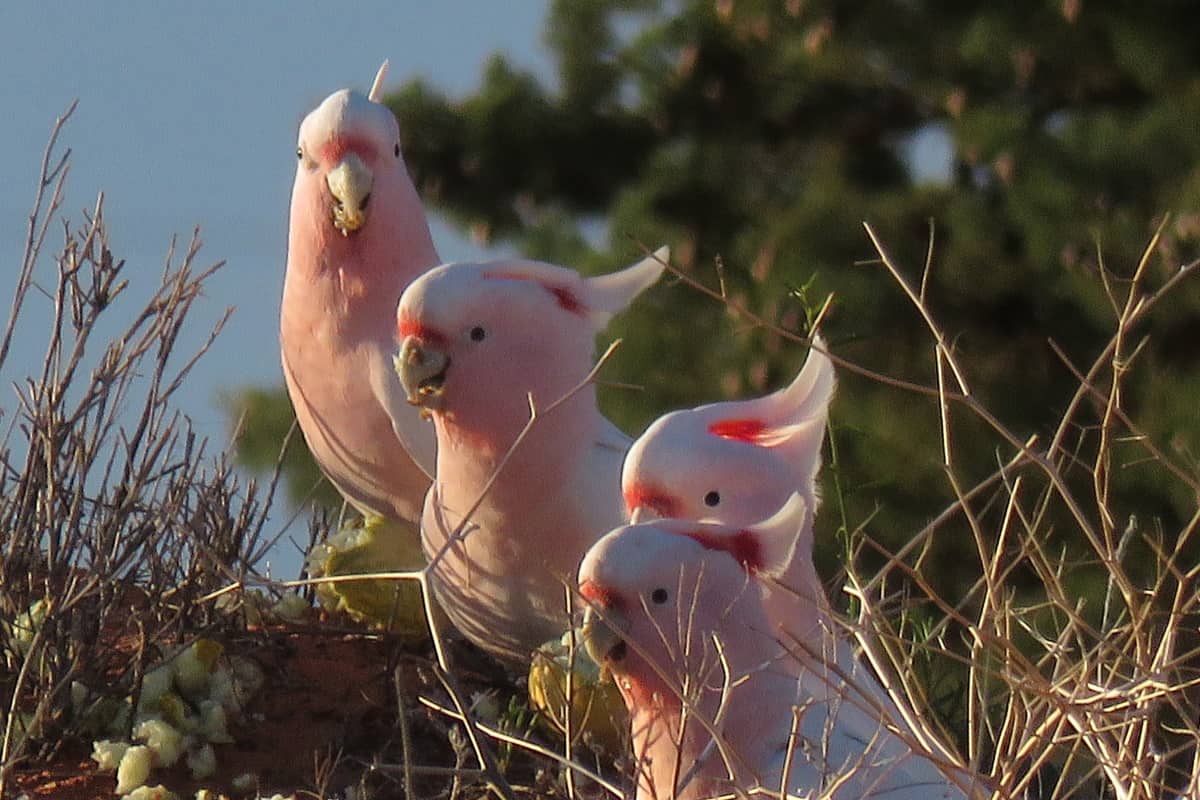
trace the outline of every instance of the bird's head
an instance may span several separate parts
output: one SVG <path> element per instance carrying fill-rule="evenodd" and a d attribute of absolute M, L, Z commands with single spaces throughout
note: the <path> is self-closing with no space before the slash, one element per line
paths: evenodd
<path fill-rule="evenodd" d="M 752 526 L 742 527 L 682 520 L 660 520 L 621 527 L 604 536 L 586 554 L 579 571 L 579 591 L 588 604 L 585 620 L 585 643 L 592 658 L 613 672 L 631 710 L 651 704 L 661 707 L 676 706 L 688 675 L 693 685 L 710 685 L 721 668 L 716 640 L 746 656 L 775 640 L 762 608 L 766 580 L 781 575 L 793 557 L 808 512 L 804 500 L 795 493 L 774 515 Z"/>
<path fill-rule="evenodd" d="M 333 93 L 304 118 L 299 130 L 296 154 L 299 161 L 294 196 L 320 198 L 320 209 L 330 230 L 343 237 L 352 237 L 367 225 L 373 206 L 378 205 L 383 197 L 401 191 L 410 184 L 401 151 L 399 126 L 394 115 L 382 102 L 382 86 L 388 67 L 384 62 L 369 95 L 348 88 Z"/>
<path fill-rule="evenodd" d="M 612 315 L 623 309 L 659 276 L 663 266 L 651 257 L 621 272 L 586 279 L 574 271 L 539 262 L 515 259 L 484 263 L 460 263 L 440 265 L 417 279 L 403 292 L 397 311 L 397 333 L 401 348 L 395 364 L 409 401 L 434 414 L 471 416 L 485 411 L 512 418 L 518 427 L 527 420 L 529 392 L 544 408 L 585 377 L 591 367 L 595 337 Z"/>
<path fill-rule="evenodd" d="M 733 525 L 748 525 L 781 507 L 792 493 L 800 490 L 811 500 L 816 498 L 816 478 L 833 382 L 832 366 L 824 354 L 814 349 L 793 384 L 778 392 L 754 400 L 718 403 L 670 413 L 653 422 L 631 447 L 623 465 L 622 488 L 629 517 L 635 521 L 660 517 L 716 521 Z"/>

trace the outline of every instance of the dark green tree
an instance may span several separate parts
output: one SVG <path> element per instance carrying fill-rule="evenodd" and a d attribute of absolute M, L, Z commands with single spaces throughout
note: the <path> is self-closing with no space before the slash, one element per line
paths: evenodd
<path fill-rule="evenodd" d="M 1200 5 L 1166 0 L 1139 6 L 1117 2 L 833 2 L 829 0 L 696 0 L 670 4 L 646 0 L 555 0 L 545 32 L 559 71 L 550 86 L 498 55 L 487 64 L 475 93 L 453 99 L 416 80 L 390 98 L 404 130 L 406 156 L 425 201 L 477 235 L 514 243 L 526 254 L 597 273 L 631 261 L 642 245 L 672 244 L 676 265 L 764 317 L 800 334 L 826 294 L 835 298 L 823 328 L 835 354 L 880 373 L 930 385 L 936 380 L 933 353 L 921 319 L 883 270 L 859 222 L 868 221 L 912 281 L 917 281 L 934 231 L 927 297 L 966 365 L 975 394 L 1023 434 L 1048 433 L 1077 383 L 1047 342 L 1052 339 L 1075 364 L 1089 365 L 1114 318 L 1097 272 L 1128 277 L 1164 215 L 1170 214 L 1149 274 L 1156 282 L 1196 254 L 1200 238 L 1200 48 Z M 606 389 L 601 397 L 607 412 L 631 434 L 668 409 L 771 389 L 789 380 L 804 358 L 803 349 L 746 322 L 693 289 L 666 280 L 609 331 L 625 341 L 605 376 L 645 390 Z M 826 471 L 825 533 L 866 523 L 876 540 L 894 549 L 951 500 L 941 466 L 935 405 L 843 369 L 834 413 L 837 464 Z M 1199 432 L 1193 397 L 1200 381 L 1192 354 L 1200 327 L 1200 288 L 1186 285 L 1150 324 L 1151 345 L 1139 358 L 1127 406 L 1188 465 Z M 1122 486 L 1134 510 L 1176 530 L 1190 498 L 1184 490 L 1145 480 Z M 976 478 L 994 469 L 999 453 L 969 420 L 959 438 L 959 466 Z M 278 393 L 261 414 L 282 419 L 287 403 Z M 260 437 L 243 448 L 246 454 L 275 446 Z"/>
<path fill-rule="evenodd" d="M 1157 287 L 1200 253 L 1200 4 L 1170 0 L 1136 4 L 1106 0 L 836 2 L 828 0 L 554 0 L 544 36 L 558 66 L 550 85 L 495 55 L 468 97 L 450 98 L 418 79 L 389 99 L 401 122 L 407 160 L 426 203 L 477 236 L 513 244 L 527 255 L 599 273 L 629 263 L 644 248 L 670 243 L 676 267 L 780 328 L 803 335 L 826 295 L 835 298 L 822 326 L 833 353 L 876 373 L 931 386 L 938 378 L 925 322 L 883 268 L 861 222 L 868 221 L 909 281 L 916 284 L 929 257 L 925 298 L 963 364 L 974 395 L 1019 435 L 1049 439 L 1080 384 L 1063 357 L 1082 370 L 1091 365 L 1112 332 L 1116 315 L 1105 282 L 1120 296 L 1154 235 L 1145 284 Z M 632 435 L 665 410 L 770 390 L 789 381 L 806 356 L 803 348 L 678 281 L 666 280 L 615 321 L 608 334 L 625 340 L 604 377 L 645 389 L 606 387 L 600 396 L 607 414 Z M 827 569 L 856 528 L 894 551 L 955 500 L 942 464 L 938 410 L 930 399 L 841 368 L 817 539 Z M 1134 334 L 1147 338 L 1128 374 L 1122 405 L 1196 485 L 1200 388 L 1200 285 L 1185 281 Z M 1133 524 L 1162 531 L 1162 550 L 1172 553 L 1195 508 L 1195 490 L 1155 467 L 1124 470 L 1113 469 L 1114 506 Z M 943 526 L 923 566 L 944 597 L 958 597 L 978 575 L 976 544 L 964 520 Z M 955 472 L 968 487 L 1014 455 L 981 421 L 954 409 Z M 284 393 L 255 393 L 242 451 L 251 464 L 272 460 L 290 413 Z M 930 664 L 934 697 L 953 720 L 962 675 Z M 1086 415 L 1067 435 L 1084 460 L 1095 459 L 1096 437 Z M 1043 520 L 1053 551 L 1071 552 L 1073 525 Z M 1066 575 L 1069 591 L 1094 596 L 1103 568 Z M 1133 465 L 1146 457 L 1136 442 L 1117 449 Z M 1037 576 L 1020 573 L 1013 581 L 1036 591 Z M 1102 405 L 1089 398 L 1083 405 L 1098 423 Z M 307 489 L 312 469 L 292 484 Z"/>

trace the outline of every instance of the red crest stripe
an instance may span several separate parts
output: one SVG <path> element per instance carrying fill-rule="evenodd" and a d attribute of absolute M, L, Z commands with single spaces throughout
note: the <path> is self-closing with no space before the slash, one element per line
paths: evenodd
<path fill-rule="evenodd" d="M 582 316 L 586 314 L 587 308 L 577 295 L 570 289 L 562 285 L 546 282 L 533 277 L 516 273 L 501 271 L 485 271 L 482 276 L 489 279 L 497 279 L 527 281 L 537 283 L 553 296 L 559 306 L 570 313 Z"/>
<path fill-rule="evenodd" d="M 715 422 L 709 425 L 708 432 L 721 438 L 745 442 L 753 444 L 758 443 L 767 429 L 766 424 L 760 420 L 750 418 L 746 419 L 728 419 Z"/>
<path fill-rule="evenodd" d="M 745 529 L 731 535 L 717 535 L 704 530 L 684 531 L 683 534 L 709 550 L 727 552 L 752 574 L 758 572 L 763 563 L 760 544 L 757 535 Z"/>

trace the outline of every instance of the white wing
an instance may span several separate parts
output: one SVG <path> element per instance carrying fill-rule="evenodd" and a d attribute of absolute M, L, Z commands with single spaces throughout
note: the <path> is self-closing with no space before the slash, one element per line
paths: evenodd
<path fill-rule="evenodd" d="M 957 782 L 943 774 L 930 758 L 916 752 L 910 745 L 916 742 L 882 688 L 854 656 L 849 644 L 838 637 L 834 658 L 841 671 L 840 675 L 816 669 L 805 671 L 798 686 L 798 707 L 807 709 L 800 732 L 807 746 L 796 749 L 791 760 L 788 791 L 802 797 L 806 791 L 820 797 L 818 789 L 836 782 L 836 775 L 851 775 L 832 796 L 838 800 L 869 798 L 880 800 L 964 800 L 967 795 Z M 903 736 L 893 733 L 872 709 L 873 702 L 879 702 L 904 732 Z M 775 775 L 780 773 L 784 759 L 781 754 Z M 843 682 L 841 675 L 849 676 L 852 686 Z M 969 776 L 959 771 L 962 781 L 970 782 Z"/>

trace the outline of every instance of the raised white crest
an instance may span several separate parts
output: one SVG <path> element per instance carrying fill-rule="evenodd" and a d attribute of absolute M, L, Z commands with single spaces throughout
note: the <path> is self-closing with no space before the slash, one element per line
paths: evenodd
<path fill-rule="evenodd" d="M 368 99 L 377 103 L 382 103 L 383 95 L 383 88 L 386 81 L 389 65 L 389 61 L 385 59 L 381 65 L 376 75 L 369 93 Z"/>

